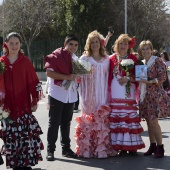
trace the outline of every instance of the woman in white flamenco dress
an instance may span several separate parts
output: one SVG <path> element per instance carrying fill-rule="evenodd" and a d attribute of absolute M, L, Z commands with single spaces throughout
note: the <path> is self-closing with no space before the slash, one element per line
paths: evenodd
<path fill-rule="evenodd" d="M 90 74 L 82 75 L 79 87 L 79 95 L 80 99 L 81 115 L 75 118 L 79 125 L 76 126 L 76 130 L 75 139 L 77 144 L 76 149 L 76 154 L 80 157 L 89 158 L 93 157 L 98 158 L 106 158 L 109 156 L 113 156 L 117 154 L 116 151 L 111 148 L 110 138 L 109 119 L 109 115 L 111 110 L 108 103 L 108 86 L 107 86 L 109 70 L 109 57 L 105 53 L 101 36 L 97 31 L 92 31 L 88 36 L 86 43 L 86 53 L 80 59 L 84 60 L 91 63 L 92 70 Z"/>

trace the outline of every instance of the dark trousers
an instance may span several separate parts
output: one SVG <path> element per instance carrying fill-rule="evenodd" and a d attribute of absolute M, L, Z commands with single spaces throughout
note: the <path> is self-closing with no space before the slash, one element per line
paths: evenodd
<path fill-rule="evenodd" d="M 79 102 L 79 95 L 77 91 L 77 95 L 78 99 L 75 103 L 74 106 L 74 110 L 78 110 Z"/>
<path fill-rule="evenodd" d="M 55 143 L 56 143 L 58 136 L 58 130 L 60 125 L 61 139 L 62 151 L 70 149 L 70 127 L 73 114 L 74 103 L 64 103 L 55 99 L 50 96 L 48 97 L 49 103 L 49 125 L 47 135 L 47 143 L 48 141 L 47 147 L 47 151 L 50 152 L 54 152 L 56 147 Z"/>

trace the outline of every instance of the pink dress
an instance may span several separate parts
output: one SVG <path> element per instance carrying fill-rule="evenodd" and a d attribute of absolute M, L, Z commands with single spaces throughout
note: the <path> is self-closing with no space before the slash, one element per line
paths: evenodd
<path fill-rule="evenodd" d="M 114 55 L 110 57 L 110 71 L 111 69 L 110 74 L 112 74 L 111 85 L 111 107 L 112 109 L 110 117 L 111 142 L 115 150 L 134 151 L 145 147 L 145 145 L 141 137 L 141 132 L 143 132 L 143 128 L 141 127 L 140 122 L 141 121 L 137 112 L 138 111 L 135 94 L 136 90 L 136 86 L 135 83 L 130 83 L 130 94 L 127 98 L 125 83 L 124 85 L 120 85 L 118 81 L 118 78 L 125 76 L 126 74 L 119 66 L 119 62 L 117 58 L 119 56 L 115 55 Z M 135 63 L 137 59 L 134 55 L 133 55 L 129 55 L 126 59 L 132 59 Z M 134 68 L 131 72 L 131 76 L 134 76 Z"/>
<path fill-rule="evenodd" d="M 98 62 L 91 57 L 82 56 L 81 59 L 88 61 L 92 64 L 92 73 L 82 76 L 80 85 L 79 89 L 80 103 L 81 110 L 82 112 L 80 116 L 76 117 L 76 121 L 78 122 L 76 129 L 75 139 L 77 144 L 76 148 L 76 152 L 78 156 L 88 158 L 92 157 L 101 158 L 105 158 L 109 156 L 113 156 L 117 153 L 111 149 L 110 139 L 109 120 L 109 115 L 111 110 L 107 102 L 108 98 L 107 85 L 109 70 L 109 60 L 108 56 L 107 56 Z"/>

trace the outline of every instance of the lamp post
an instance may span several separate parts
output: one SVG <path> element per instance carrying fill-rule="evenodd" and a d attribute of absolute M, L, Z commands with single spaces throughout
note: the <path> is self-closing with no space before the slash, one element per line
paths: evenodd
<path fill-rule="evenodd" d="M 125 0 L 125 34 L 127 34 L 127 0 Z"/>
<path fill-rule="evenodd" d="M 4 6 L 5 0 L 3 0 L 3 43 L 5 40 L 5 30 L 4 23 L 5 25 L 4 21 L 5 23 L 5 17 L 4 19 L 5 15 L 5 10 Z"/>

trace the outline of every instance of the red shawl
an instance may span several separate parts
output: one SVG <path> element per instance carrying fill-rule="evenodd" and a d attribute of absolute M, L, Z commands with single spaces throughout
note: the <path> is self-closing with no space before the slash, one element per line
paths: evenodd
<path fill-rule="evenodd" d="M 52 51 L 52 54 L 46 56 L 45 59 L 45 69 L 50 68 L 52 68 L 55 72 L 68 75 L 71 74 L 72 68 L 72 57 L 68 52 L 66 49 L 62 48 L 60 48 L 56 49 L 53 53 Z M 64 80 L 56 80 L 55 79 L 54 84 L 61 86 L 61 85 L 63 81 Z"/>
<path fill-rule="evenodd" d="M 110 68 L 108 81 L 108 85 L 109 91 L 110 91 L 112 79 L 113 79 L 113 71 L 115 66 L 119 64 L 117 58 L 117 54 L 114 54 L 114 55 L 110 57 Z M 134 61 L 134 65 L 137 65 L 137 61 L 138 59 L 132 54 L 131 54 L 126 58 L 128 59 L 132 59 Z M 131 75 L 134 76 L 135 74 L 135 68 L 131 70 L 130 71 Z M 123 69 L 122 72 L 122 76 L 126 76 L 126 73 Z M 121 69 L 120 66 L 119 69 Z"/>
<path fill-rule="evenodd" d="M 10 118 L 15 120 L 26 113 L 31 114 L 31 108 L 34 104 L 35 106 L 39 100 L 39 94 L 36 90 L 36 87 L 39 82 L 38 78 L 32 64 L 31 63 L 29 59 L 22 54 L 20 53 L 18 58 L 11 66 L 9 60 L 6 56 L 1 57 L 0 60 L 5 63 L 5 70 L 3 74 L 5 87 L 5 92 L 4 109 L 10 113 Z"/>

